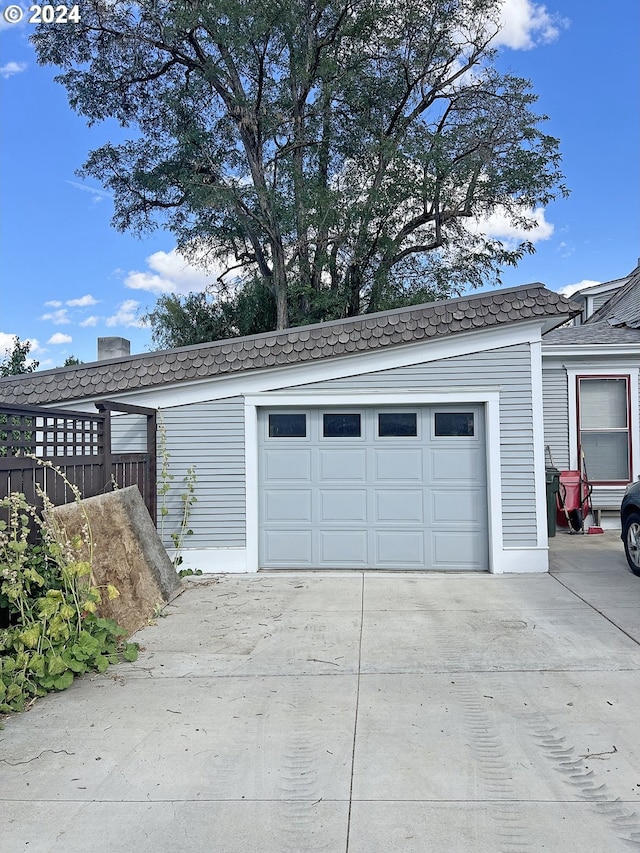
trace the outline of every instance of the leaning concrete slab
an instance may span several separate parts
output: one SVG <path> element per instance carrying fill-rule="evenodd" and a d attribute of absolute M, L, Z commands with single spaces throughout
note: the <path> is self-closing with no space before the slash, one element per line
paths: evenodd
<path fill-rule="evenodd" d="M 105 594 L 99 611 L 101 615 L 115 620 L 130 634 L 147 624 L 157 605 L 167 603 L 181 588 L 181 582 L 162 544 L 137 487 L 134 486 L 54 508 L 50 511 L 55 522 L 65 529 L 70 538 L 81 533 L 88 520 L 93 542 L 93 571 L 98 586 L 114 585 L 120 593 L 119 598 L 109 602 Z"/>

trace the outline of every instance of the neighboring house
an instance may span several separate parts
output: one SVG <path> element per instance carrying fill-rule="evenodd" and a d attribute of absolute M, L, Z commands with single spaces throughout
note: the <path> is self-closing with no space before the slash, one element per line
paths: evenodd
<path fill-rule="evenodd" d="M 196 497 L 184 566 L 211 571 L 255 571 L 259 568 L 327 569 L 544 571 L 548 569 L 542 383 L 542 333 L 570 320 L 578 310 L 572 301 L 535 284 L 278 332 L 160 352 L 122 357 L 0 380 L 0 399 L 12 404 L 36 404 L 91 411 L 98 400 L 114 400 L 161 410 L 176 496 L 189 465 L 196 467 Z M 141 431 L 132 414 L 117 421 L 113 433 L 126 449 L 135 449 Z M 180 500 L 174 496 L 164 527 L 166 542 L 179 523 Z"/>
<path fill-rule="evenodd" d="M 581 449 L 588 477 L 593 486 L 592 506 L 602 510 L 605 520 L 619 526 L 619 508 L 626 485 L 640 477 L 640 265 L 626 278 L 591 287 L 572 295 L 571 299 L 582 306 L 581 324 L 558 328 L 543 337 L 543 375 L 545 440 L 557 468 L 579 470 Z"/>

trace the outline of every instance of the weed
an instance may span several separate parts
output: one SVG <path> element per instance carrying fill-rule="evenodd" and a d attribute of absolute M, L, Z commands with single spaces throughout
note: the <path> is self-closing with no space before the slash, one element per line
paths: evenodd
<path fill-rule="evenodd" d="M 123 658 L 130 661 L 137 659 L 138 651 L 136 644 L 123 642 L 127 633 L 112 620 L 100 617 L 97 612 L 104 595 L 111 600 L 120 594 L 113 585 L 98 587 L 92 571 L 93 543 L 86 511 L 81 535 L 69 538 L 51 513 L 52 505 L 43 494 L 44 512 L 41 517 L 21 493 L 13 493 L 0 502 L 4 518 L 0 520 L 0 605 L 8 614 L 9 626 L 0 630 L 0 713 L 22 710 L 48 691 L 65 689 L 72 683 L 76 675 L 91 671 L 103 672 L 109 665 Z M 77 488 L 68 482 L 60 470 L 42 461 L 64 479 L 80 506 L 81 496 Z"/>

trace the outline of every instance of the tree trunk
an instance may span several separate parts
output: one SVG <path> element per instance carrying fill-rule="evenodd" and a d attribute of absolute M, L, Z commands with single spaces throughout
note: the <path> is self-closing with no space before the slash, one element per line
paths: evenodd
<path fill-rule="evenodd" d="M 273 252 L 273 275 L 272 279 L 274 296 L 275 294 L 277 315 L 276 326 L 277 330 L 289 329 L 288 291 L 287 285 L 286 262 L 282 244 L 272 244 Z"/>

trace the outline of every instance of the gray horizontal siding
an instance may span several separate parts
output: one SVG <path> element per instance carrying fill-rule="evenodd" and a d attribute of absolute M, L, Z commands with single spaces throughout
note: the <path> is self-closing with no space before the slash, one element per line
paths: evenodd
<path fill-rule="evenodd" d="M 513 346 L 446 359 L 436 362 L 391 369 L 374 373 L 306 385 L 304 389 L 334 389 L 360 391 L 373 390 L 399 390 L 414 389 L 435 390 L 457 386 L 469 388 L 494 385 L 500 388 L 501 465 L 503 509 L 503 537 L 505 546 L 537 545 L 535 510 L 535 492 L 530 350 L 527 344 Z"/>
<path fill-rule="evenodd" d="M 608 301 L 612 298 L 614 292 L 612 291 L 599 294 L 592 297 L 592 313 L 594 313 L 598 310 Z"/>
<path fill-rule="evenodd" d="M 625 487 L 623 486 L 618 487 L 614 486 L 594 486 L 592 494 L 592 504 L 594 509 L 613 510 L 618 511 L 624 495 Z"/>
<path fill-rule="evenodd" d="M 147 452 L 147 416 L 132 414 L 120 414 L 113 412 L 111 416 L 111 445 L 113 453 Z"/>
<path fill-rule="evenodd" d="M 549 447 L 555 465 L 558 469 L 565 470 L 569 468 L 570 457 L 569 450 L 569 426 L 567 374 L 564 368 L 543 368 L 543 400 L 544 422 L 545 445 Z"/>
<path fill-rule="evenodd" d="M 183 480 L 192 464 L 196 473 L 195 494 L 197 501 L 192 508 L 189 525 L 195 533 L 185 539 L 184 548 L 224 547 L 245 547 L 245 496 L 244 405 L 242 398 L 238 397 L 222 401 L 200 403 L 163 409 L 161 414 L 166 432 L 166 449 L 169 454 L 169 472 L 174 478 L 164 501 L 169 512 L 164 518 L 163 537 L 167 548 L 172 546 L 170 534 L 180 528 L 182 505 L 180 495 L 184 490 Z M 161 456 L 158 461 L 158 471 L 162 465 Z M 159 509 L 164 500 L 159 497 Z"/>

